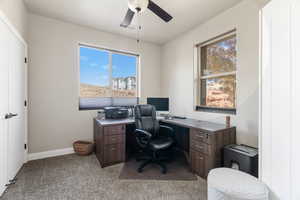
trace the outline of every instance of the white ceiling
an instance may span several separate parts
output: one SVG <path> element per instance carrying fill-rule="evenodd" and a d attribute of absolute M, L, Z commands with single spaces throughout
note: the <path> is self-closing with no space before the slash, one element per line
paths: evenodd
<path fill-rule="evenodd" d="M 132 29 L 125 29 L 120 27 L 120 24 L 125 16 L 127 9 L 127 0 L 24 0 L 27 6 L 32 13 L 76 24 L 95 28 L 99 30 L 113 33 L 135 38 L 137 34 L 137 31 Z M 168 12 L 174 17 L 172 21 L 168 23 L 164 22 L 149 10 L 147 10 L 141 14 L 141 22 L 142 28 L 141 35 L 141 39 L 147 41 L 162 44 L 174 38 L 211 18 L 240 2 L 242 0 L 152 0 L 157 4 Z M 133 25 L 136 24 L 137 19 L 135 16 L 133 23 Z"/>

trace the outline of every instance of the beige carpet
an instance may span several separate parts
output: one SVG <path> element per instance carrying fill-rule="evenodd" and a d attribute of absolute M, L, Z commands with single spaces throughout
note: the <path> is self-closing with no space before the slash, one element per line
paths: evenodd
<path fill-rule="evenodd" d="M 200 178 L 195 181 L 167 181 L 145 180 L 119 180 L 119 176 L 123 166 L 122 164 L 102 169 L 94 155 L 86 157 L 80 157 L 76 155 L 65 156 L 34 161 L 25 165 L 19 174 L 17 183 L 9 188 L 1 200 L 206 200 L 206 181 Z"/>

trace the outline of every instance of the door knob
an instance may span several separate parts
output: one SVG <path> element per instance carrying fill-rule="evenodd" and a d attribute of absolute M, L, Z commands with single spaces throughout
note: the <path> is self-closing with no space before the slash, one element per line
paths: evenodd
<path fill-rule="evenodd" d="M 10 113 L 9 113 L 5 115 L 5 119 L 8 119 L 18 116 L 18 114 Z"/>

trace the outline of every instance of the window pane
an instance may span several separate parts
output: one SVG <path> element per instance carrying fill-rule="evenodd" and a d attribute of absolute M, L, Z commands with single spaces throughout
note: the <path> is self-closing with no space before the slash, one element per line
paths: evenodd
<path fill-rule="evenodd" d="M 109 54 L 108 52 L 90 48 L 80 47 L 80 97 L 90 98 L 99 97 L 111 97 L 111 91 L 109 87 Z"/>
<path fill-rule="evenodd" d="M 113 97 L 137 97 L 136 90 L 136 75 L 137 57 L 120 54 L 113 54 L 112 57 L 112 79 Z"/>
<path fill-rule="evenodd" d="M 231 36 L 222 40 L 208 45 L 201 48 L 201 72 L 203 76 L 211 75 L 220 73 L 236 71 L 236 36 Z"/>
<path fill-rule="evenodd" d="M 201 81 L 201 106 L 213 107 L 220 108 L 234 108 L 236 107 L 235 103 L 236 91 L 236 77 L 235 75 L 231 75 L 229 76 L 225 76 L 221 77 L 202 80 Z"/>

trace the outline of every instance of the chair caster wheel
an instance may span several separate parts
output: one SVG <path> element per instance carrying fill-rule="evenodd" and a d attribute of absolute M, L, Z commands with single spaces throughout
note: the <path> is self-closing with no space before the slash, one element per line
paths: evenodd
<path fill-rule="evenodd" d="M 162 174 L 166 174 L 167 172 L 167 170 L 163 169 L 162 172 Z"/>
<path fill-rule="evenodd" d="M 137 173 L 142 173 L 143 169 L 138 168 L 140 169 L 136 170 L 139 172 Z"/>

